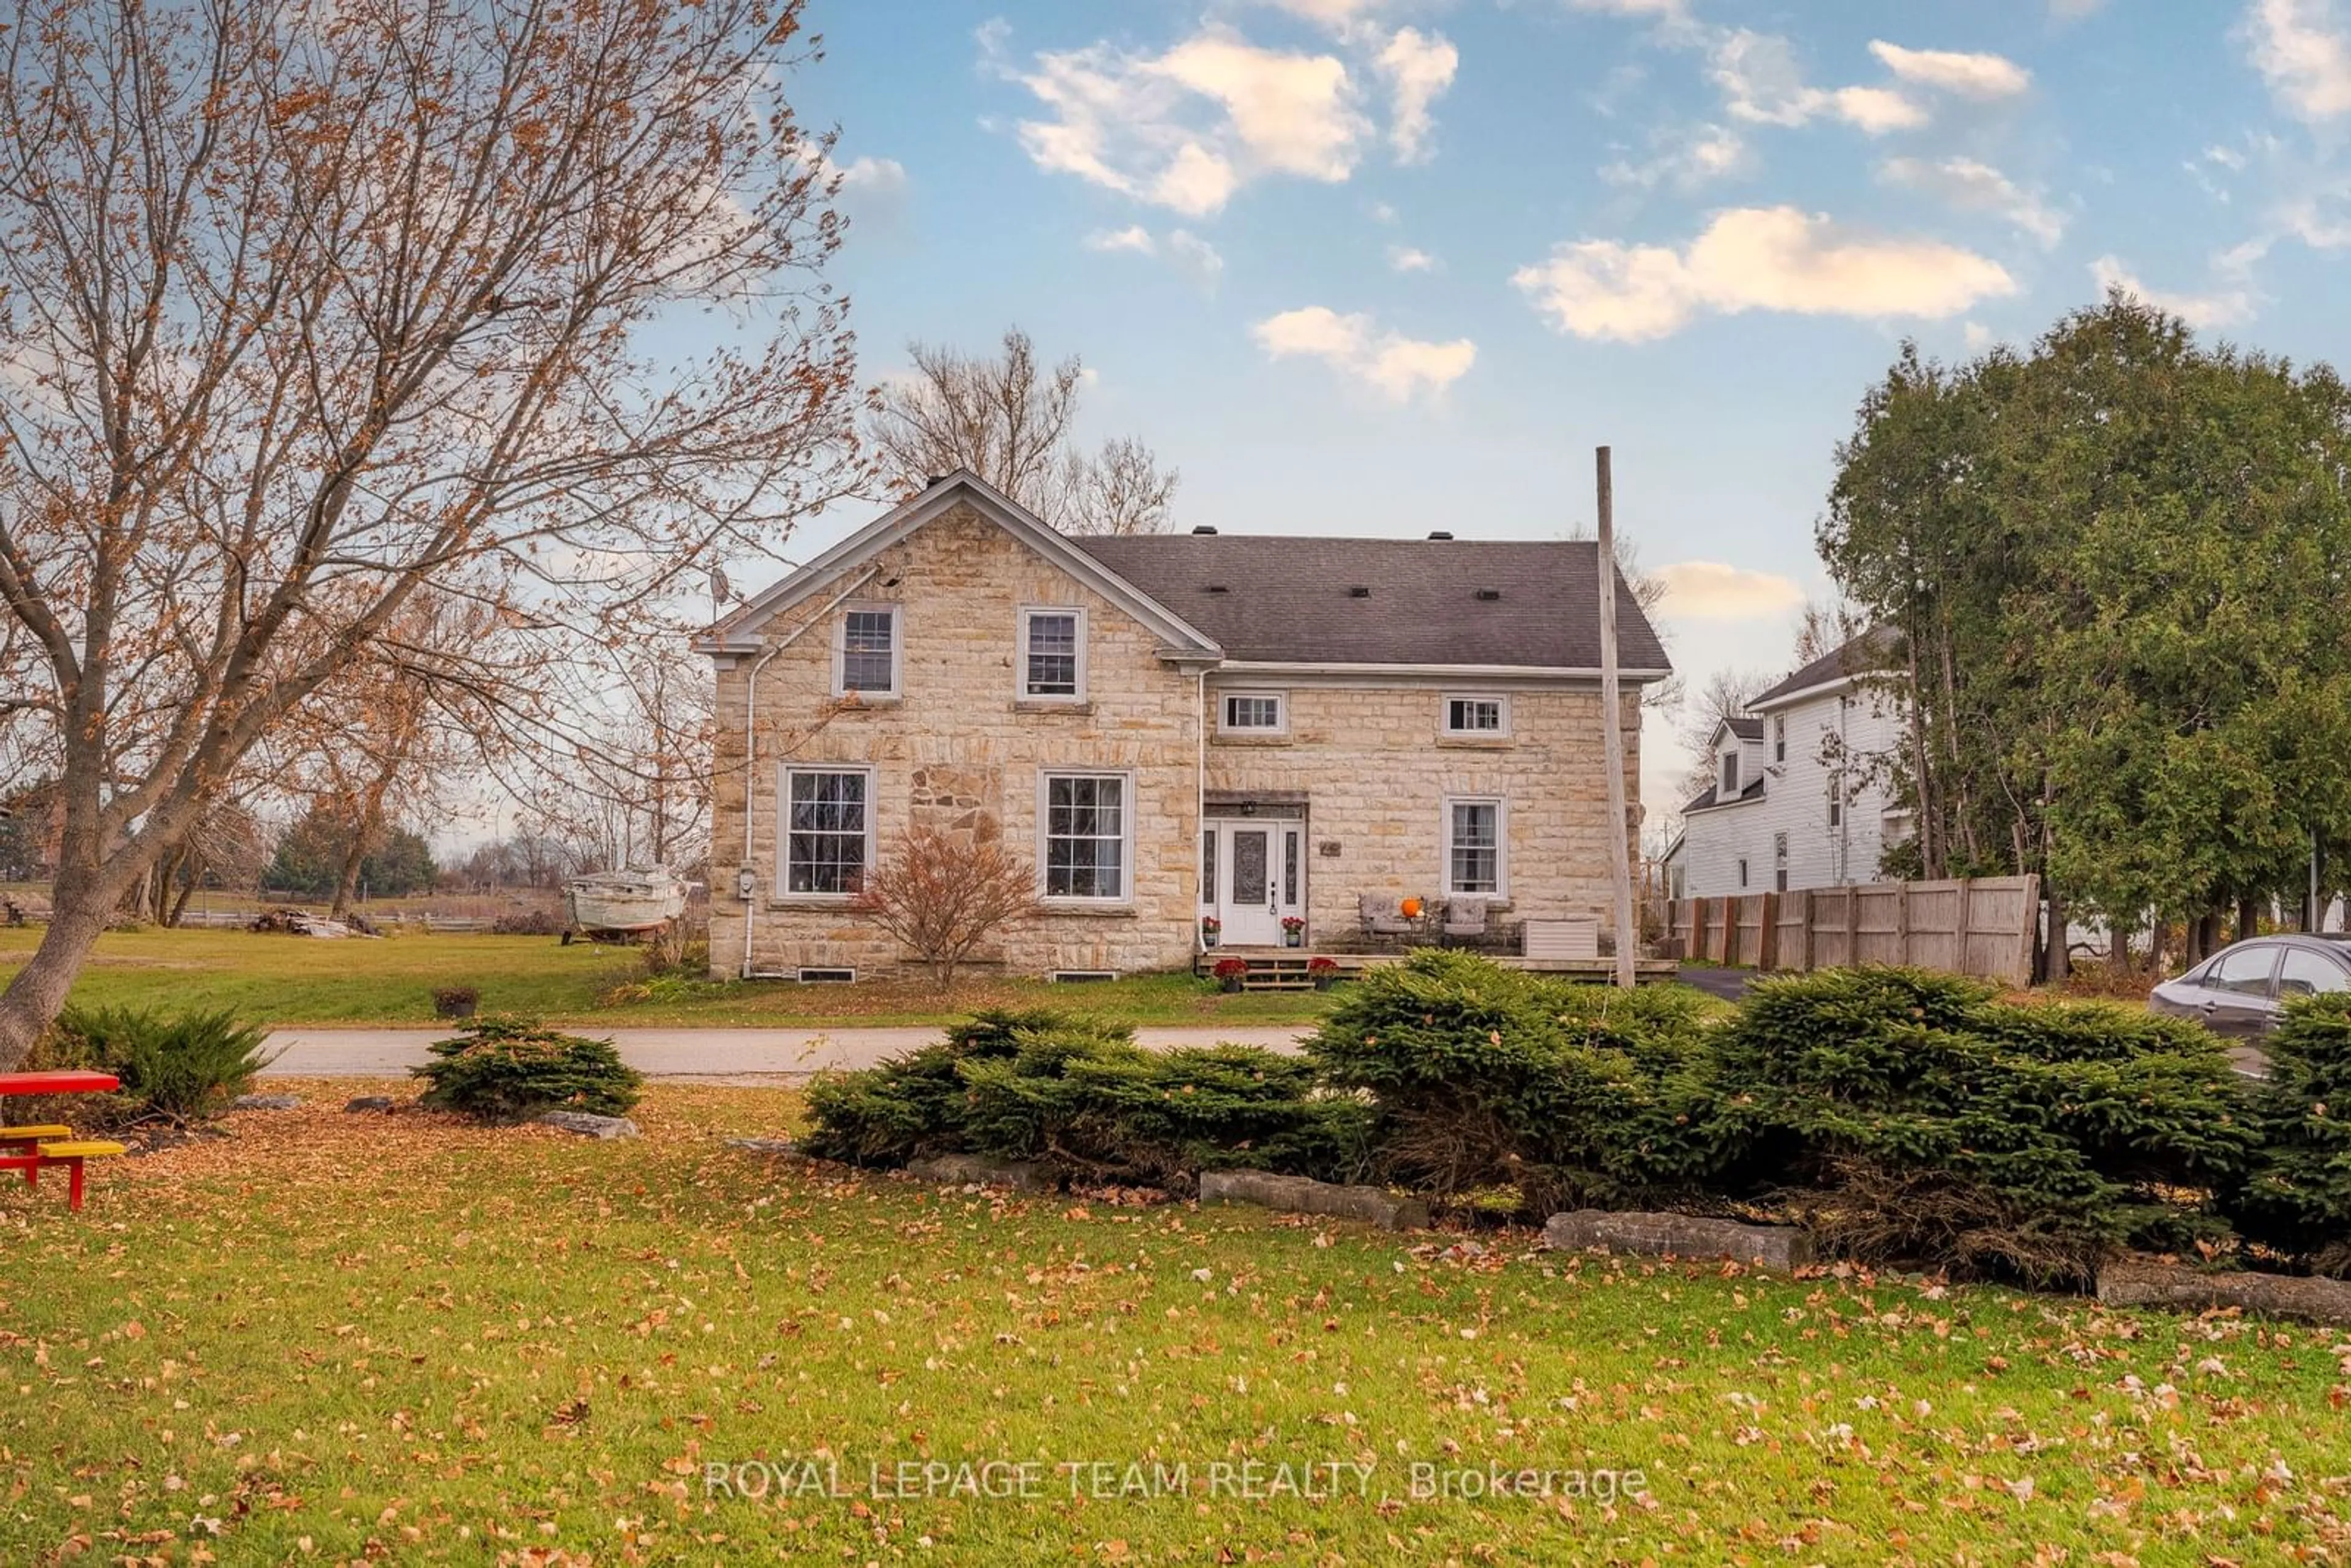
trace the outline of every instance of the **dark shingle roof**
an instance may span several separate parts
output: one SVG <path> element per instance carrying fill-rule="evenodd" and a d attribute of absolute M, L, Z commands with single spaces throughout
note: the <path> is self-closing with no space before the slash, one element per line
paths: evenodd
<path fill-rule="evenodd" d="M 1294 663 L 1388 664 L 1594 668 L 1599 664 L 1596 546 L 1592 542 L 1411 540 L 1234 535 L 1078 537 L 1071 540 L 1177 616 L 1214 638 L 1232 659 Z M 1628 670 L 1667 669 L 1666 652 L 1629 590 L 1619 581 L 1617 617 L 1620 667 Z"/>
<path fill-rule="evenodd" d="M 1871 628 L 1799 669 L 1750 700 L 1750 706 L 1760 706 L 1787 695 L 1850 675 L 1857 675 L 1887 668 L 1896 650 L 1896 636 L 1890 628 Z"/>
<path fill-rule="evenodd" d="M 1683 807 L 1684 813 L 1704 810 L 1721 804 L 1735 804 L 1757 798 L 1763 790 L 1765 779 L 1760 776 L 1746 784 L 1733 801 L 1724 802 L 1719 800 L 1719 783 L 1710 783 L 1704 791 Z"/>
<path fill-rule="evenodd" d="M 1736 737 L 1743 741 L 1761 741 L 1764 737 L 1764 722 L 1759 717 L 1734 716 L 1726 717 L 1723 722 Z"/>

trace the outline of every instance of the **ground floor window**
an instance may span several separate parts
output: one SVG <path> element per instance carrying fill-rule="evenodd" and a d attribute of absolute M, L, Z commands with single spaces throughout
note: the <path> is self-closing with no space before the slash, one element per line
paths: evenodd
<path fill-rule="evenodd" d="M 794 768 L 787 769 L 785 890 L 794 894 L 846 895 L 860 893 L 869 861 L 872 835 L 871 774 L 862 769 Z"/>
<path fill-rule="evenodd" d="M 1040 830 L 1044 896 L 1059 899 L 1121 900 L 1126 897 L 1131 819 L 1127 798 L 1129 781 L 1123 775 L 1048 774 L 1043 780 Z"/>
<path fill-rule="evenodd" d="M 1504 892 L 1505 863 L 1503 833 L 1504 802 L 1496 799 L 1456 799 L 1446 801 L 1445 831 L 1445 882 L 1447 894 L 1499 895 Z"/>

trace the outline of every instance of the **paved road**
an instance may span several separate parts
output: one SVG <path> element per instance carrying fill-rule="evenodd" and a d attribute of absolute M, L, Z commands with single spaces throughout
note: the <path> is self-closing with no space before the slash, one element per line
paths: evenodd
<path fill-rule="evenodd" d="M 1757 976 L 1754 970 L 1702 965 L 1682 965 L 1677 967 L 1676 979 L 1728 1000 L 1737 1001 L 1742 998 L 1750 983 Z"/>
<path fill-rule="evenodd" d="M 871 1028 L 625 1029 L 580 1031 L 613 1039 L 626 1061 L 651 1076 L 681 1077 L 804 1074 L 826 1069 L 864 1067 L 941 1038 L 937 1027 Z M 429 1060 L 427 1044 L 448 1034 L 448 1030 L 351 1029 L 290 1029 L 272 1031 L 266 1049 L 279 1053 L 266 1073 L 279 1076 L 393 1077 Z M 1247 1028 L 1144 1028 L 1137 1030 L 1138 1042 L 1152 1049 L 1224 1042 L 1291 1050 L 1305 1027 Z"/>

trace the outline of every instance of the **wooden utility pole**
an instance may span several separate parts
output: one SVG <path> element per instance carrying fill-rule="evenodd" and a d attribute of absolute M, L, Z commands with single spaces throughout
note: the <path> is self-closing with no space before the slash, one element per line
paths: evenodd
<path fill-rule="evenodd" d="M 1635 985 L 1635 952 L 1636 939 L 1634 917 L 1616 632 L 1616 572 L 1614 552 L 1611 448 L 1596 447 L 1597 522 L 1597 577 L 1599 587 L 1601 688 L 1604 765 L 1607 776 L 1608 834 L 1614 895 L 1615 946 L 1614 984 L 1628 990 Z"/>

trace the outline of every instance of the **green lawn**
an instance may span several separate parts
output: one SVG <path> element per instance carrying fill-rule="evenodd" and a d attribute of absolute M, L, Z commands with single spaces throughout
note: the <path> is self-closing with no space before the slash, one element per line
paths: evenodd
<path fill-rule="evenodd" d="M 817 1562 L 2170 1563 L 2346 1559 L 2351 1340 L 2314 1330 L 2108 1312 L 2081 1301 L 1854 1276 L 1773 1281 L 1726 1269 L 1647 1266 L 1536 1253 L 1526 1233 L 1483 1236 L 1484 1252 L 1238 1210 L 1121 1207 L 1096 1194 L 1023 1201 L 885 1178 L 838 1179 L 723 1148 L 725 1134 L 785 1131 L 796 1111 L 786 1092 L 655 1086 L 635 1144 L 340 1113 L 341 1082 L 300 1112 L 233 1116 L 228 1137 L 107 1166 L 78 1220 L 54 1192 L 0 1191 L 0 1561 Z M 1419 1496 L 1437 1476 L 1552 1471 L 1553 1496 Z"/>
<path fill-rule="evenodd" d="M 1083 1008 L 1139 1024 L 1253 1025 L 1313 1018 L 1332 998 L 1316 993 L 1220 994 L 1213 985 L 1179 973 L 1075 987 L 982 977 L 961 985 L 947 1002 L 921 984 L 873 981 L 847 986 L 663 981 L 645 987 L 639 950 L 535 937 L 441 935 L 337 941 L 213 930 L 152 930 L 106 935 L 72 994 L 76 1002 L 235 1009 L 245 1019 L 277 1025 L 426 1024 L 433 1021 L 431 992 L 443 986 L 475 986 L 485 1010 L 529 1013 L 574 1026 L 802 1024 L 825 1026 L 935 1023 L 980 1006 L 1055 1003 Z M 38 929 L 0 929 L 0 981 L 38 942 Z"/>

